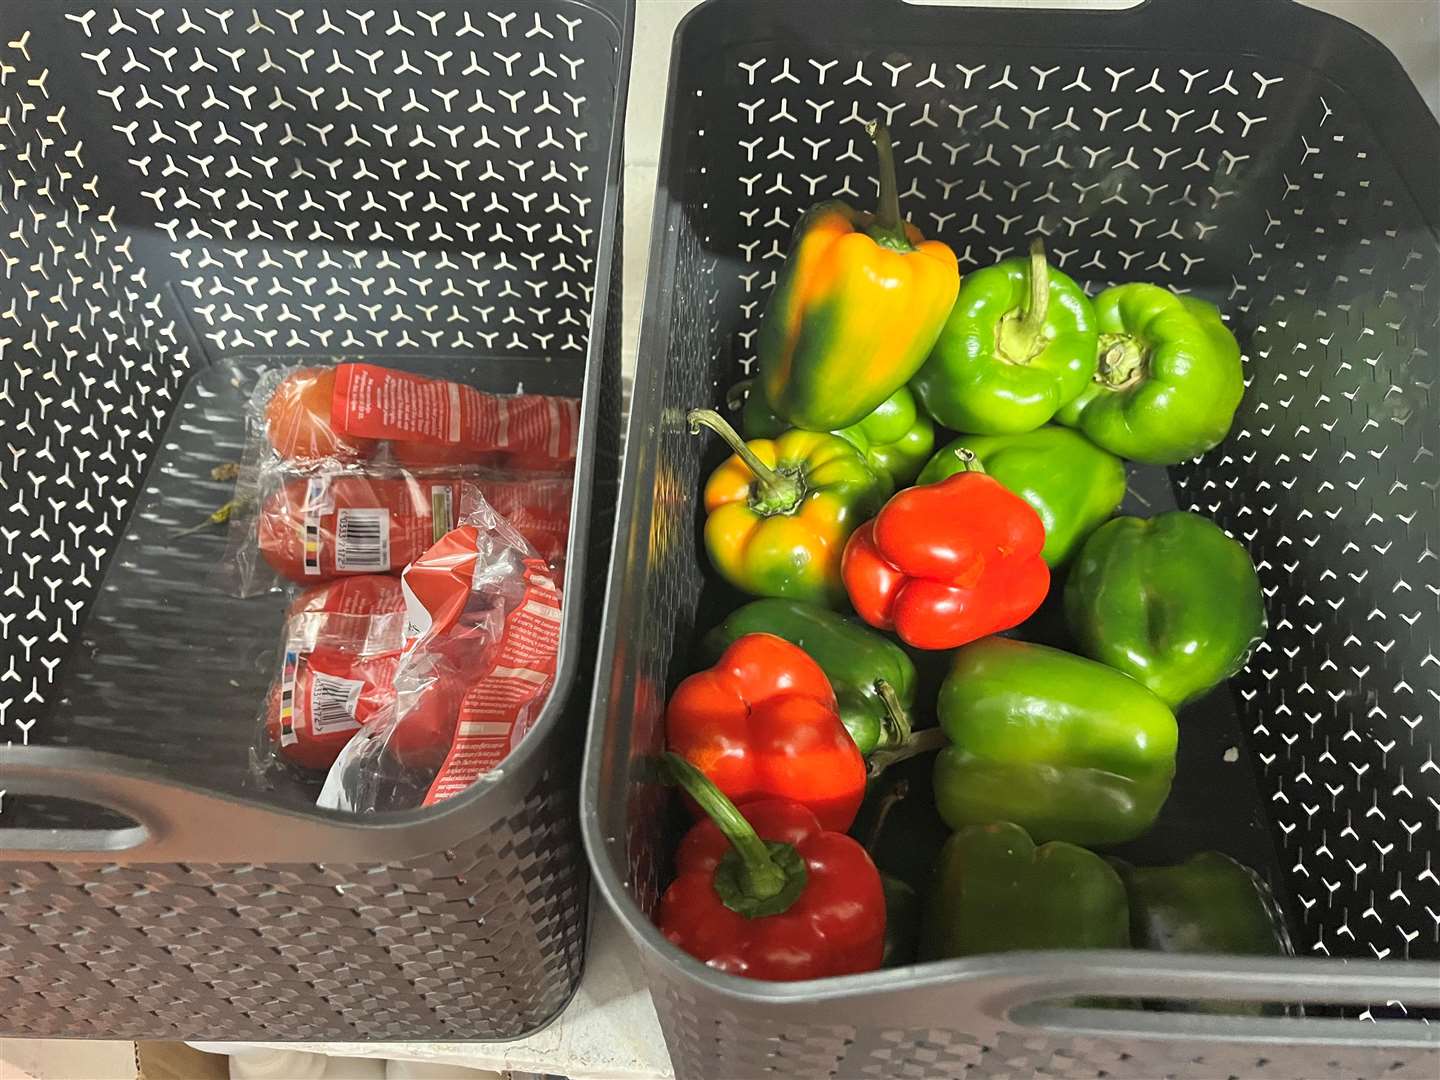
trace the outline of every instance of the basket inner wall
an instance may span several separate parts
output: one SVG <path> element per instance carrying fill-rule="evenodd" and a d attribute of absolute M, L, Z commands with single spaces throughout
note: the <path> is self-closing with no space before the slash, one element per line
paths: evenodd
<path fill-rule="evenodd" d="M 751 371 L 758 319 L 801 212 L 831 195 L 869 206 L 876 193 L 863 119 L 885 119 L 896 141 L 903 209 L 924 232 L 955 247 L 965 271 L 1021 251 L 1030 233 L 1044 232 L 1054 261 L 1094 292 L 1113 282 L 1148 279 L 1216 301 L 1245 347 L 1248 391 L 1228 441 L 1162 478 L 1136 473 L 1137 488 L 1160 482 L 1176 505 L 1212 516 L 1251 550 L 1266 592 L 1271 631 L 1249 667 L 1218 696 L 1237 712 L 1241 760 L 1232 786 L 1220 771 L 1213 803 L 1245 799 L 1267 824 L 1269 853 L 1299 954 L 1416 959 L 1440 956 L 1440 887 L 1430 862 L 1440 783 L 1432 742 L 1435 704 L 1440 698 L 1437 466 L 1435 235 L 1347 92 L 1307 68 L 1234 56 L 1104 50 L 830 44 L 786 39 L 722 49 L 692 44 L 678 68 L 669 186 L 673 298 L 651 330 L 665 359 L 653 491 L 638 493 L 635 542 L 648 543 L 649 574 L 624 598 L 626 623 L 640 629 L 617 653 L 618 714 L 630 722 L 631 765 L 661 745 L 663 699 L 691 662 L 683 644 L 724 610 L 697 560 L 702 472 L 720 456 L 683 431 L 685 408 L 723 401 L 725 389 Z M 648 912 L 664 880 L 667 827 L 655 791 L 631 790 L 626 855 L 630 890 Z M 1191 708 L 1182 726 L 1212 723 Z"/>

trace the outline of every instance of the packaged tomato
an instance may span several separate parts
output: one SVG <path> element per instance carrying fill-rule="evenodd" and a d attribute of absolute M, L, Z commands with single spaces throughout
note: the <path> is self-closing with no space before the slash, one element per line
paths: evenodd
<path fill-rule="evenodd" d="M 340 471 L 281 479 L 277 488 L 262 500 L 255 526 L 256 544 L 266 563 L 289 580 L 303 584 L 321 582 L 341 575 L 398 573 L 453 525 L 467 494 L 467 481 L 450 475 L 424 478 L 402 471 Z"/>
<path fill-rule="evenodd" d="M 406 647 L 395 675 L 396 698 L 392 710 L 356 733 L 329 770 L 319 805 L 361 813 L 426 806 L 453 796 L 497 767 L 529 731 L 547 699 L 555 676 L 561 624 L 561 595 L 543 559 L 481 498 L 467 518 L 408 567 L 401 581 L 406 601 Z"/>
<path fill-rule="evenodd" d="M 355 461 L 371 457 L 379 446 L 376 440 L 353 436 L 336 429 L 332 423 L 331 412 L 336 382 L 336 369 L 330 365 L 295 369 L 284 375 L 271 391 L 267 389 L 271 380 L 262 381 L 262 388 L 269 391 L 263 410 L 266 436 L 280 458 L 295 461 L 327 460 L 336 461 Z"/>
<path fill-rule="evenodd" d="M 562 583 L 565 557 L 569 535 L 571 504 L 573 493 L 573 476 L 569 473 L 547 472 L 527 472 L 507 469 L 482 471 L 476 474 L 475 482 L 485 498 L 549 565 L 558 584 Z"/>
<path fill-rule="evenodd" d="M 383 575 L 359 575 L 351 577 L 343 577 L 306 590 L 297 597 L 286 613 L 291 617 L 308 613 L 330 613 L 340 615 L 383 615 L 403 613 L 406 607 L 402 586 L 398 577 Z"/>
<path fill-rule="evenodd" d="M 262 717 L 265 746 L 283 760 L 306 769 L 326 770 L 357 730 L 394 707 L 395 676 L 405 642 L 405 614 L 396 608 L 389 587 L 376 585 L 376 579 L 355 578 L 344 591 L 312 590 L 295 603 L 284 624 L 277 675 L 265 700 Z"/>
<path fill-rule="evenodd" d="M 515 455 L 532 465 L 554 467 L 575 461 L 581 414 L 577 397 L 526 394 L 498 395 L 466 385 L 365 363 L 343 363 L 336 366 L 330 417 L 335 431 L 347 439 L 389 440 L 395 461 L 411 466 L 493 463 L 495 454 Z"/>
<path fill-rule="evenodd" d="M 462 445 L 443 443 L 413 442 L 389 442 L 390 459 L 403 468 L 415 470 L 442 468 L 498 466 L 504 463 L 505 455 L 500 453 L 476 450 Z"/>

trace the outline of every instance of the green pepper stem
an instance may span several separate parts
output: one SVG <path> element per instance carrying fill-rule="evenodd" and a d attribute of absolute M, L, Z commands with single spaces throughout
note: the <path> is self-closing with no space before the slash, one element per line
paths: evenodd
<path fill-rule="evenodd" d="M 1045 332 L 1050 296 L 1049 274 L 1043 239 L 1037 236 L 1030 245 L 1030 263 L 1027 274 L 1028 292 L 1018 314 L 1007 315 L 1001 320 L 998 330 L 997 345 L 1004 359 L 1014 363 L 1027 364 L 1046 348 Z"/>
<path fill-rule="evenodd" d="M 786 874 L 749 822 L 723 792 L 704 774 L 683 757 L 668 751 L 664 757 L 670 776 L 701 808 L 708 817 L 726 837 L 739 859 L 738 879 L 743 892 L 754 900 L 768 899 L 781 893 L 786 887 Z"/>
<path fill-rule="evenodd" d="M 888 750 L 878 750 L 871 755 L 867 763 L 868 777 L 872 780 L 879 776 L 888 768 L 910 758 L 941 749 L 948 744 L 948 739 L 940 728 L 932 728 L 921 731 L 913 732 L 901 746 Z"/>
<path fill-rule="evenodd" d="M 873 685 L 885 708 L 885 716 L 882 722 L 883 732 L 878 749 L 888 749 L 902 745 L 910 735 L 911 727 L 908 713 L 893 686 L 886 679 L 877 679 Z"/>
<path fill-rule="evenodd" d="M 1144 377 L 1147 358 L 1146 351 L 1132 336 L 1124 334 L 1103 334 L 1099 340 L 1099 362 L 1094 380 L 1113 390 L 1122 390 L 1136 383 Z"/>
<path fill-rule="evenodd" d="M 727 421 L 713 409 L 694 409 L 689 412 L 687 417 L 691 433 L 698 434 L 701 427 L 706 427 L 718 434 L 755 477 L 757 490 L 750 500 L 758 511 L 767 514 L 788 513 L 799 503 L 803 495 L 802 486 L 796 479 L 766 465 Z"/>
<path fill-rule="evenodd" d="M 1029 301 L 1025 310 L 1026 328 L 1037 334 L 1042 331 L 1048 311 L 1049 299 L 1049 275 L 1044 242 L 1041 237 L 1034 237 L 1030 247 L 1029 290 Z"/>
<path fill-rule="evenodd" d="M 873 859 L 883 834 L 884 829 L 891 811 L 909 796 L 909 780 L 902 779 L 881 798 L 865 848 Z"/>
<path fill-rule="evenodd" d="M 878 160 L 879 199 L 874 222 L 866 233 L 883 246 L 902 251 L 913 250 L 900 214 L 898 188 L 892 142 L 887 128 L 877 121 L 870 121 L 865 126 L 866 133 L 875 144 Z"/>
<path fill-rule="evenodd" d="M 966 472 L 982 474 L 986 473 L 983 464 L 973 450 L 965 447 L 955 449 L 954 453 L 961 463 L 961 472 Z"/>

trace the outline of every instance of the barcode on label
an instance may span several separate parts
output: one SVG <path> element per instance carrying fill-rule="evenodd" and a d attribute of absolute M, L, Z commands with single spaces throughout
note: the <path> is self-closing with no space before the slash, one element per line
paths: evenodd
<path fill-rule="evenodd" d="M 453 510 L 453 488 L 449 485 L 431 487 L 432 531 L 432 542 L 437 542 L 453 528 L 454 515 Z"/>
<path fill-rule="evenodd" d="M 337 536 L 336 569 L 341 572 L 387 572 L 390 568 L 390 547 L 388 510 L 383 508 L 365 508 L 361 509 L 340 509 L 337 513 Z"/>
<path fill-rule="evenodd" d="M 365 682 L 316 672 L 312 676 L 309 705 L 312 732 L 317 735 L 341 731 L 358 729 L 360 725 L 356 719 L 357 704 Z"/>

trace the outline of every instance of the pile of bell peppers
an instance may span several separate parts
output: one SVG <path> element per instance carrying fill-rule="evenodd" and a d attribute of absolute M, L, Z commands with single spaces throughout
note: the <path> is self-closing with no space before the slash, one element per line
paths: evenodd
<path fill-rule="evenodd" d="M 1240 347 L 1214 305 L 1146 282 L 1112 286 L 1094 297 L 1050 261 L 1038 236 L 1025 253 L 961 276 L 955 253 L 902 220 L 890 136 L 873 123 L 880 205 L 874 213 L 827 201 L 804 216 L 760 324 L 756 373 L 727 404 L 741 431 L 715 409 L 690 411 L 691 433 L 714 432 L 732 453 L 704 483 L 704 548 L 734 600 L 729 614 L 704 634 L 665 711 L 668 751 L 662 768 L 695 823 L 682 841 L 657 920 L 669 940 L 717 969 L 761 979 L 804 979 L 1008 949 L 1127 948 L 1281 954 L 1290 949 L 1275 902 L 1262 878 L 1219 852 L 1183 852 L 1177 866 L 1130 866 L 1112 850 L 1145 834 L 1166 809 L 1183 726 L 1206 724 L 1204 709 L 1182 710 L 1243 669 L 1267 630 L 1260 579 L 1244 547 L 1207 519 L 1185 511 L 1118 517 L 1134 467 L 1175 465 L 1215 448 L 1228 434 L 1244 390 Z M 1051 596 L 1065 623 L 1063 649 L 1040 643 L 1037 613 Z"/>

